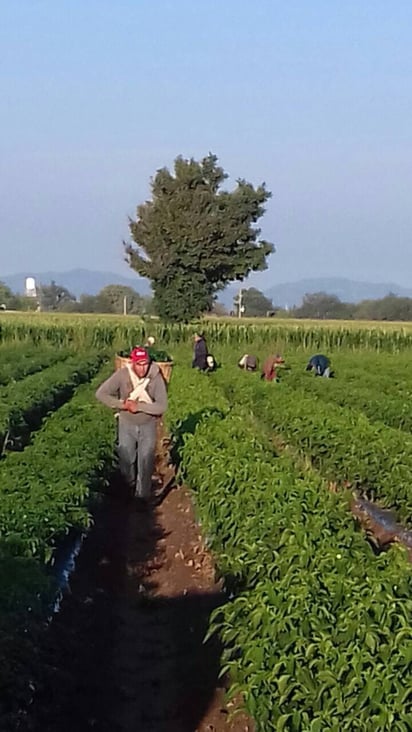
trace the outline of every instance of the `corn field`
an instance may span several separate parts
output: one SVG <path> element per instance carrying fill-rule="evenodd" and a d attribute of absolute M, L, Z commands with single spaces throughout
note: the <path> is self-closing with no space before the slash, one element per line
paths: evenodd
<path fill-rule="evenodd" d="M 127 348 L 142 342 L 151 334 L 162 344 L 183 343 L 190 341 L 196 329 L 202 330 L 210 343 L 219 345 L 254 344 L 269 345 L 280 350 L 290 347 L 297 349 L 322 349 L 333 350 L 342 348 L 367 349 L 377 351 L 398 352 L 412 347 L 412 330 L 406 327 L 380 324 L 370 328 L 360 323 L 342 324 L 337 322 L 324 324 L 283 320 L 274 322 L 234 322 L 206 320 L 196 324 L 185 325 L 177 324 L 163 324 L 158 321 L 147 322 L 133 317 L 89 316 L 68 316 L 37 314 L 21 315 L 3 315 L 0 319 L 0 343 L 26 342 L 59 346 Z"/>

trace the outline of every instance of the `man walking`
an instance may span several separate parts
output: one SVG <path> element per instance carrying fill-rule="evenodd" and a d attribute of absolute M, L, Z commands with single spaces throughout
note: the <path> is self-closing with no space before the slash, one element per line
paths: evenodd
<path fill-rule="evenodd" d="M 161 372 L 157 364 L 151 361 L 147 349 L 140 347 L 135 347 L 130 354 L 130 363 L 115 372 L 99 387 L 96 393 L 97 399 L 107 406 L 118 411 L 119 420 L 118 429 L 118 451 L 120 471 L 132 492 L 136 497 L 137 507 L 147 508 L 151 493 L 155 456 L 157 428 L 157 421 L 167 409 L 167 395 L 166 386 Z"/>

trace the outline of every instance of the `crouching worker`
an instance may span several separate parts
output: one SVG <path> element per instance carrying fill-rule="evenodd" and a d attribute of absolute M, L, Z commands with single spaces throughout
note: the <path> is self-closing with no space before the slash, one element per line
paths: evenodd
<path fill-rule="evenodd" d="M 215 359 L 213 355 L 212 354 L 208 354 L 206 358 L 206 362 L 207 366 L 206 371 L 208 372 L 212 372 L 216 370 L 217 368 L 217 364 Z"/>
<path fill-rule="evenodd" d="M 96 396 L 99 401 L 118 412 L 118 451 L 120 471 L 136 500 L 137 506 L 144 509 L 148 506 L 152 488 L 152 477 L 154 469 L 157 429 L 157 420 L 167 410 L 167 395 L 166 386 L 161 372 L 157 364 L 151 361 L 147 349 L 140 347 L 135 347 L 130 354 L 130 363 L 115 372 L 97 389 Z"/>
<path fill-rule="evenodd" d="M 273 356 L 269 356 L 263 364 L 261 378 L 267 381 L 279 381 L 278 372 L 278 367 L 284 367 L 285 363 L 284 359 L 278 354 Z"/>
<path fill-rule="evenodd" d="M 245 354 L 238 363 L 239 368 L 243 369 L 250 372 L 256 372 L 258 363 L 256 356 L 248 354 Z"/>
<path fill-rule="evenodd" d="M 306 371 L 310 371 L 314 372 L 315 376 L 322 376 L 326 378 L 330 378 L 334 375 L 330 368 L 330 360 L 326 356 L 321 354 L 317 354 L 310 359 L 306 367 Z"/>

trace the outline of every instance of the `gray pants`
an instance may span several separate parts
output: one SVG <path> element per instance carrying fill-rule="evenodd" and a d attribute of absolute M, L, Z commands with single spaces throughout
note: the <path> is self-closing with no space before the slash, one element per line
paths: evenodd
<path fill-rule="evenodd" d="M 151 493 L 152 479 L 154 468 L 157 430 L 157 420 L 153 419 L 142 425 L 133 425 L 119 418 L 118 431 L 118 452 L 120 472 L 137 497 L 149 497 Z"/>
<path fill-rule="evenodd" d="M 330 378 L 331 371 L 330 367 L 326 367 L 324 371 L 322 373 L 319 367 L 317 367 L 316 371 L 316 375 L 319 376 L 325 377 L 326 378 Z"/>

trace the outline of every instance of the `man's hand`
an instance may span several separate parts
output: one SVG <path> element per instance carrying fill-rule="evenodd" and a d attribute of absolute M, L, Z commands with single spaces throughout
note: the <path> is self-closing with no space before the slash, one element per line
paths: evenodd
<path fill-rule="evenodd" d="M 138 412 L 138 404 L 134 401 L 128 399 L 124 401 L 123 405 L 123 409 L 130 412 L 134 414 Z"/>

